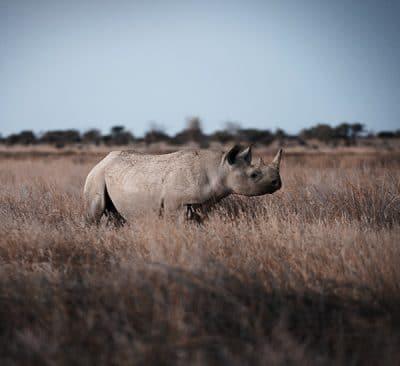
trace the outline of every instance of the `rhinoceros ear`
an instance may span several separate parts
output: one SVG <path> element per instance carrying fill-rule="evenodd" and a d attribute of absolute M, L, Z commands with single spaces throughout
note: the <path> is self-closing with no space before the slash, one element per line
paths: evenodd
<path fill-rule="evenodd" d="M 283 150 L 281 149 L 279 149 L 278 153 L 277 153 L 272 162 L 272 164 L 275 168 L 279 170 L 280 164 L 282 153 Z"/>
<path fill-rule="evenodd" d="M 238 155 L 241 150 L 241 146 L 239 145 L 235 145 L 224 155 L 223 160 L 224 162 L 228 162 L 228 164 L 232 165 L 236 163 L 238 156 Z"/>
<path fill-rule="evenodd" d="M 237 155 L 237 159 L 241 159 L 244 160 L 247 164 L 251 164 L 252 156 L 252 148 L 253 147 L 249 146 Z"/>

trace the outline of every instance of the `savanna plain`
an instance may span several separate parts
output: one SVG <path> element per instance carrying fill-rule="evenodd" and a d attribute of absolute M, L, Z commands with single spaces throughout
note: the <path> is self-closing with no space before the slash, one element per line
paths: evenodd
<path fill-rule="evenodd" d="M 400 363 L 400 152 L 375 153 L 285 154 L 281 168 L 283 188 L 274 194 L 254 198 L 230 197 L 218 204 L 203 225 L 176 222 L 150 214 L 139 217 L 132 223 L 117 228 L 105 220 L 99 226 L 86 224 L 82 199 L 83 184 L 87 173 L 106 154 L 81 152 L 1 155 L 0 165 L 0 365 L 139 365 L 164 364 L 189 365 L 292 365 L 392 365 Z"/>

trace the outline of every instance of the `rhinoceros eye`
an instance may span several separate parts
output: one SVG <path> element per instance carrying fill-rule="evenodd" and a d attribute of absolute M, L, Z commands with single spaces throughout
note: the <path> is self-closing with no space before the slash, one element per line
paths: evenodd
<path fill-rule="evenodd" d="M 259 177 L 260 176 L 260 172 L 256 171 L 255 171 L 251 173 L 250 176 L 252 179 L 255 179 Z"/>

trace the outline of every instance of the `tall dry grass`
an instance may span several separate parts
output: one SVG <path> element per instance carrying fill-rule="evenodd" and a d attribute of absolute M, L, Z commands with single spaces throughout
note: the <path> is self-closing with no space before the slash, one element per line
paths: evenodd
<path fill-rule="evenodd" d="M 295 364 L 328 365 L 334 364 L 391 365 L 400 361 L 400 155 L 366 155 L 286 156 L 282 166 L 283 189 L 274 195 L 256 198 L 232 198 L 220 203 L 203 226 L 179 224 L 150 215 L 143 215 L 134 222 L 121 228 L 115 228 L 104 222 L 98 227 L 85 225 L 81 196 L 85 176 L 96 161 L 94 156 L 48 156 L 31 159 L 0 159 L 0 357 L 2 365 L 87 364 L 179 364 L 280 365 Z"/>

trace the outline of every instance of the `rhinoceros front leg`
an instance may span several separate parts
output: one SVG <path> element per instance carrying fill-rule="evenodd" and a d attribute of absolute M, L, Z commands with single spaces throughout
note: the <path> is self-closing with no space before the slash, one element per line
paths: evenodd
<path fill-rule="evenodd" d="M 194 207 L 194 205 L 180 202 L 178 199 L 171 199 L 171 196 L 166 199 L 162 198 L 160 203 L 159 214 L 160 217 L 168 217 L 175 220 L 179 223 L 192 222 L 202 223 L 202 217 L 196 211 L 197 207 Z"/>
<path fill-rule="evenodd" d="M 189 203 L 187 206 L 186 204 L 178 208 L 172 216 L 176 219 L 178 223 L 183 224 L 189 222 L 195 222 L 199 224 L 201 224 L 203 220 L 202 218 Z"/>
<path fill-rule="evenodd" d="M 203 218 L 197 213 L 192 205 L 186 205 L 186 213 L 185 211 L 187 221 L 193 221 L 199 223 L 197 224 L 201 224 L 203 222 Z"/>

